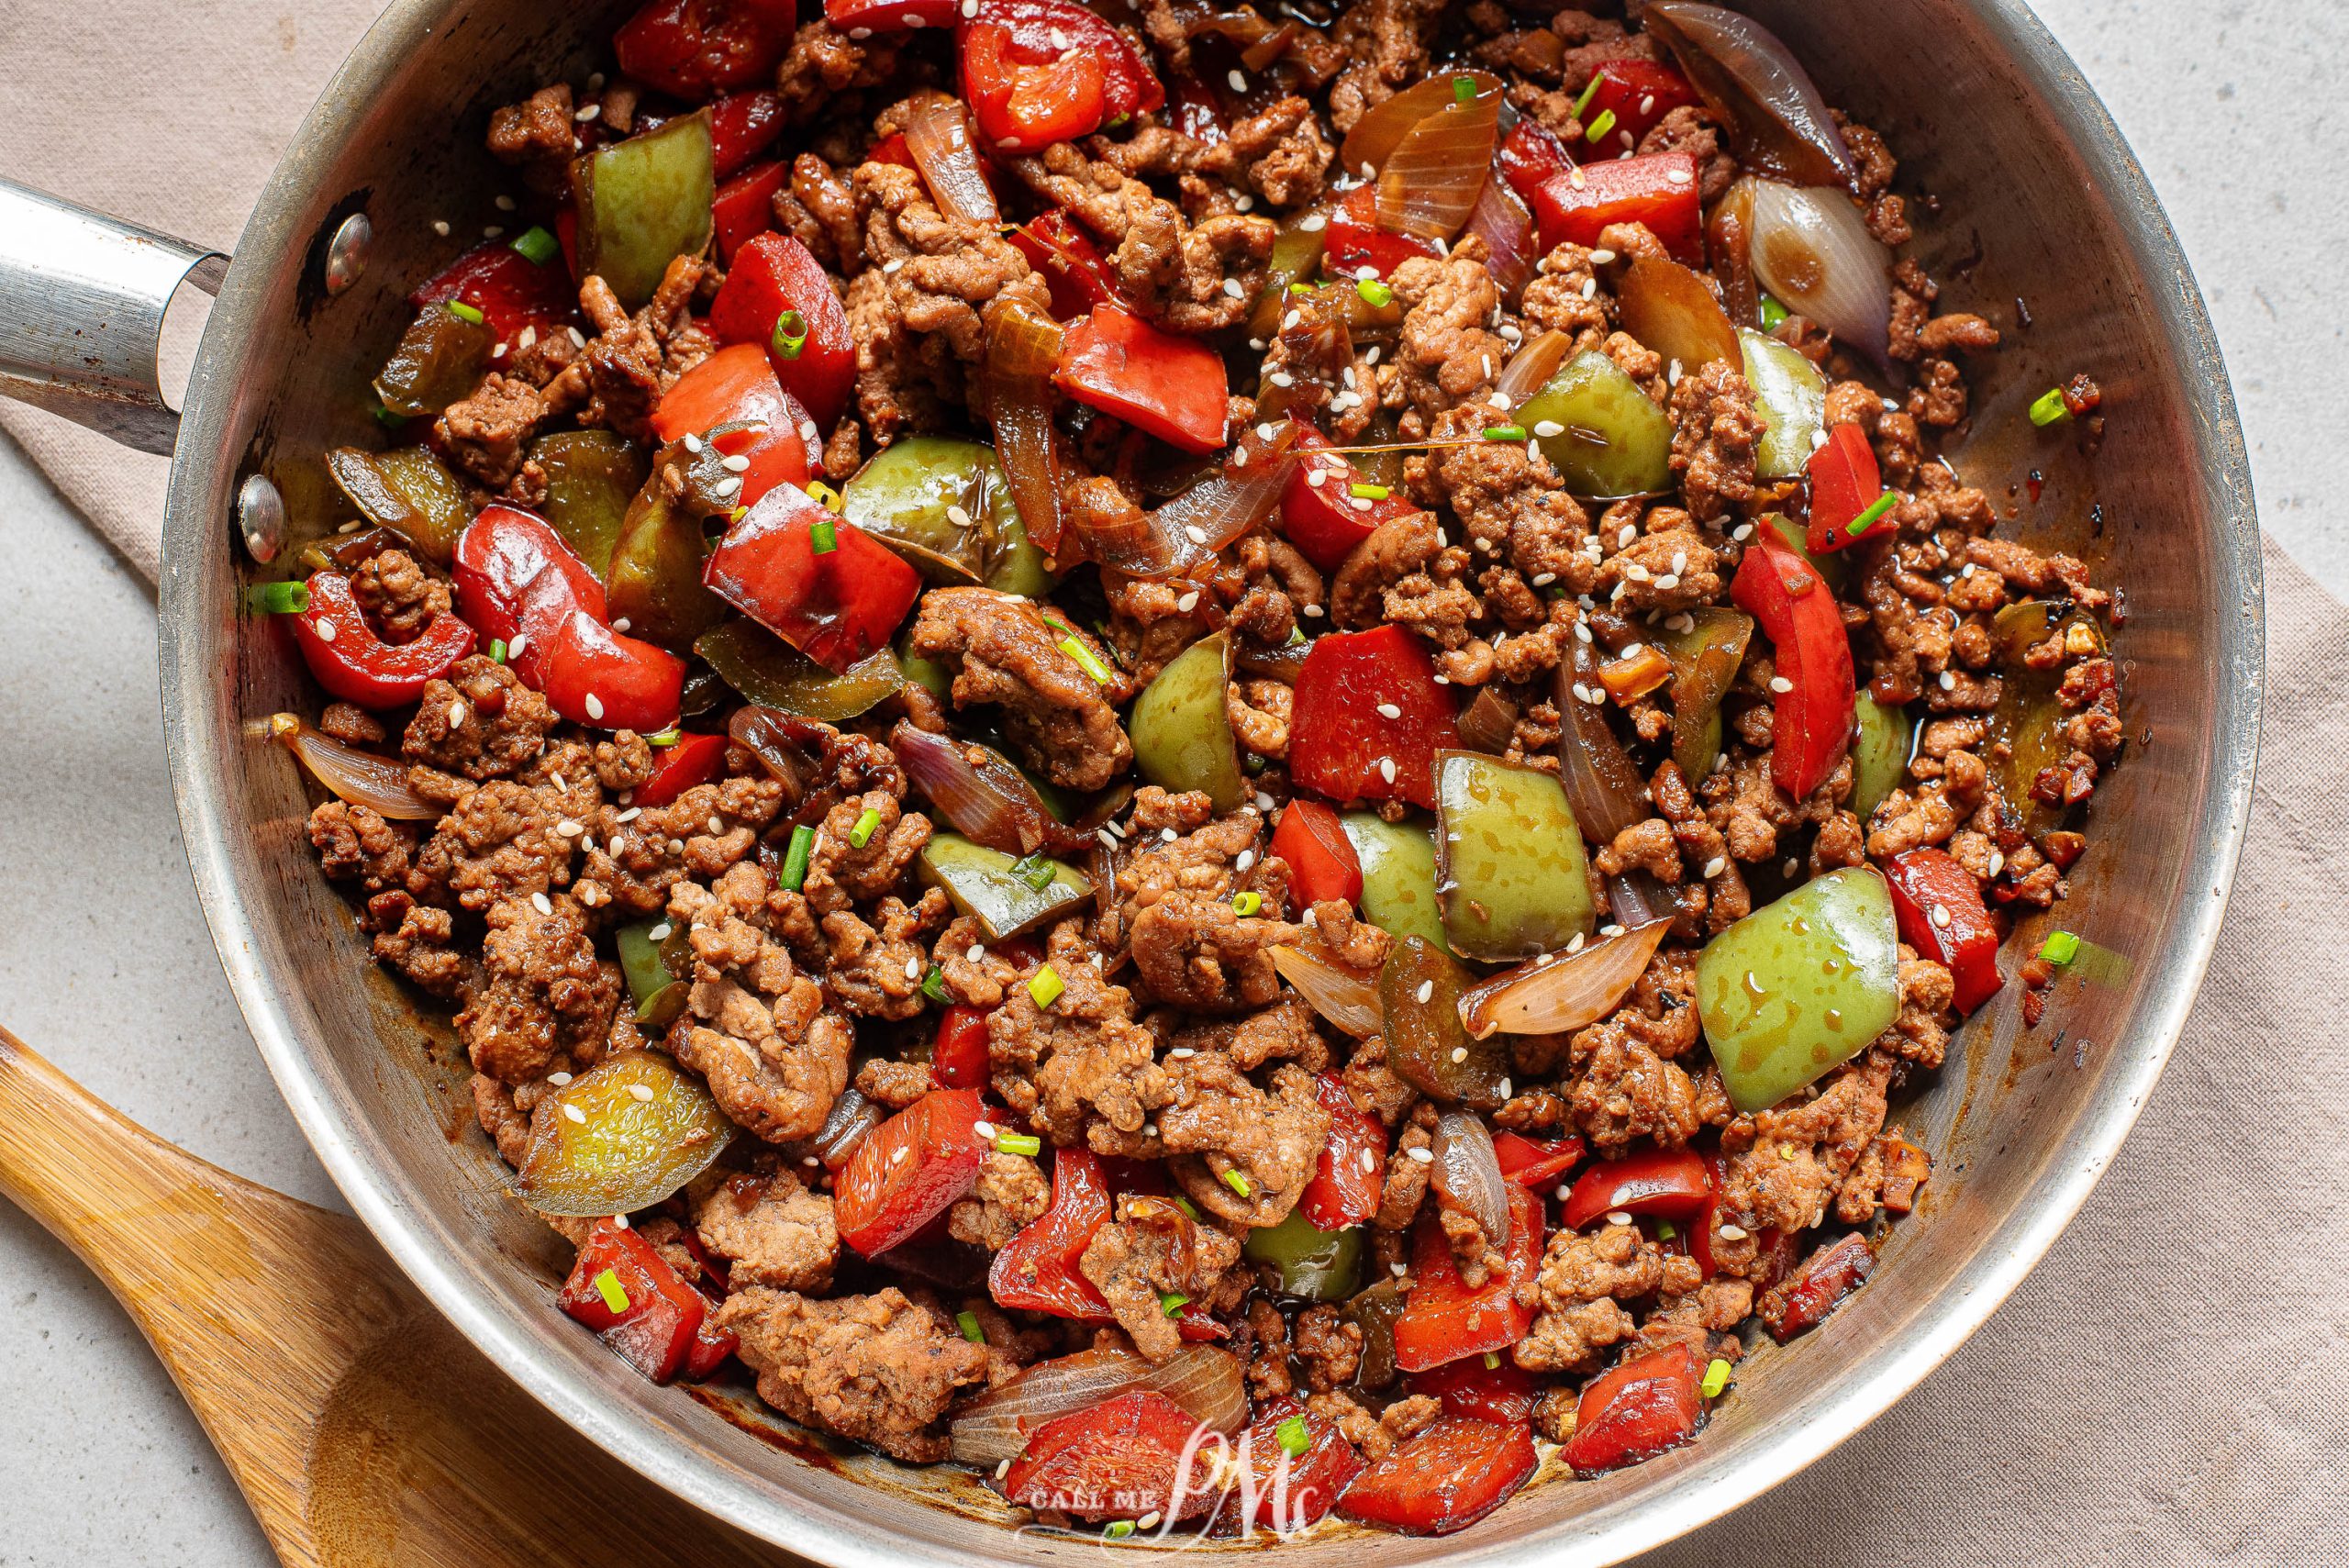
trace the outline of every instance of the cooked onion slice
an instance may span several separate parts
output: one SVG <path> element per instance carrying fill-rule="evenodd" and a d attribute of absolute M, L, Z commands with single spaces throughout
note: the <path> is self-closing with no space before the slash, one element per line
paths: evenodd
<path fill-rule="evenodd" d="M 1561 663 L 1558 677 L 1558 705 L 1561 716 L 1560 781 L 1586 839 L 1602 844 L 1648 816 L 1643 783 L 1608 721 L 1605 702 L 1590 703 L 1581 693 L 1601 686 L 1590 643 L 1572 642 L 1573 658 Z"/>
<path fill-rule="evenodd" d="M 1374 976 L 1363 976 L 1336 964 L 1313 949 L 1278 945 L 1268 950 L 1276 971 L 1330 1024 L 1359 1039 L 1380 1033 L 1384 1016 Z"/>
<path fill-rule="evenodd" d="M 1740 164 L 1802 184 L 1852 183 L 1857 171 L 1816 84 L 1783 42 L 1759 23 L 1738 13 L 1695 0 L 1655 0 L 1642 12 L 1642 28 L 1664 41 L 1698 92 L 1727 123 Z"/>
<path fill-rule="evenodd" d="M 807 1151 L 835 1171 L 844 1166 L 864 1139 L 891 1115 L 887 1107 L 850 1088 L 836 1101 L 820 1130 L 809 1141 Z"/>
<path fill-rule="evenodd" d="M 1488 253 L 1487 269 L 1507 302 L 1514 305 L 1533 275 L 1539 256 L 1533 222 L 1528 208 L 1505 180 L 1487 178 L 1464 228 L 1464 237 L 1475 236 L 1484 240 Z"/>
<path fill-rule="evenodd" d="M 1496 384 L 1496 391 L 1508 399 L 1512 409 L 1525 402 L 1544 386 L 1573 350 L 1574 336 L 1553 328 L 1526 340 L 1508 361 Z"/>
<path fill-rule="evenodd" d="M 1365 113 L 1343 139 L 1340 154 L 1345 174 L 1359 177 L 1366 166 L 1374 170 L 1383 168 L 1408 135 L 1422 121 L 1456 103 L 1455 78 L 1464 76 L 1475 82 L 1477 96 L 1500 96 L 1501 85 L 1497 77 L 1484 72 L 1441 72 L 1383 102 Z"/>
<path fill-rule="evenodd" d="M 952 217 L 992 226 L 999 221 L 999 209 L 979 163 L 961 103 L 941 93 L 924 93 L 904 128 L 908 150 L 939 207 Z"/>
<path fill-rule="evenodd" d="M 1748 254 L 1754 275 L 1787 309 L 1809 317 L 1845 344 L 1887 370 L 1890 295 L 1889 255 L 1868 229 L 1858 207 L 1845 192 L 1831 186 L 1797 187 L 1748 178 L 1740 184 L 1750 186 Z"/>
<path fill-rule="evenodd" d="M 1192 1343 L 1155 1366 L 1130 1351 L 1099 1348 L 1037 1363 L 1009 1382 L 979 1396 L 958 1413 L 951 1424 L 951 1454 L 959 1462 L 990 1464 L 1019 1455 L 1037 1428 L 1061 1415 L 1095 1407 L 1130 1392 L 1150 1389 L 1172 1399 L 1208 1429 L 1228 1433 L 1238 1430 L 1248 1419 L 1241 1362 L 1231 1352 L 1214 1346 Z"/>
<path fill-rule="evenodd" d="M 1507 1187 L 1491 1135 L 1476 1114 L 1454 1107 L 1441 1113 L 1432 1139 L 1432 1179 L 1440 1194 L 1455 1207 L 1472 1216 L 1488 1239 L 1497 1241 L 1508 1235 Z"/>
<path fill-rule="evenodd" d="M 1549 1034 L 1584 1028 L 1612 1012 L 1641 976 L 1671 926 L 1668 920 L 1658 920 L 1567 954 L 1547 956 L 1490 979 L 1463 994 L 1460 1004 L 1463 1019 L 1470 1033 L 1481 1039 L 1497 1031 L 1518 1034 Z"/>
<path fill-rule="evenodd" d="M 997 454 L 1012 497 L 1030 539 L 1048 553 L 1058 548 L 1062 528 L 1060 492 L 1052 419 L 1054 395 L 1051 381 L 1062 348 L 1062 328 L 1050 317 L 1019 298 L 1000 295 L 985 311 L 985 355 L 980 376 L 988 417 L 994 428 Z"/>
<path fill-rule="evenodd" d="M 1147 515 L 1147 527 L 1114 533 L 1087 533 L 1086 549 L 1103 566 L 1138 577 L 1166 577 L 1199 567 L 1269 514 L 1277 506 L 1292 470 L 1297 427 L 1292 420 L 1269 421 L 1270 438 L 1252 428 L 1241 439 L 1222 470 Z"/>
<path fill-rule="evenodd" d="M 407 768 L 399 762 L 354 749 L 315 729 L 295 715 L 279 712 L 267 722 L 271 737 L 287 747 L 322 784 L 342 800 L 369 807 L 385 818 L 395 820 L 432 820 L 443 815 L 446 806 L 419 795 L 406 785 Z"/>
<path fill-rule="evenodd" d="M 1008 854 L 1027 855 L 1050 847 L 1057 853 L 1072 847 L 1070 840 L 1090 843 L 1090 835 L 1072 834 L 1052 818 L 1031 784 L 1016 767 L 988 749 L 925 731 L 901 719 L 889 737 L 889 745 L 907 777 L 960 833 L 978 843 Z"/>
<path fill-rule="evenodd" d="M 1461 101 L 1456 99 L 1421 119 L 1405 134 L 1381 169 L 1377 187 L 1377 212 L 1380 228 L 1426 239 L 1450 239 L 1468 218 L 1489 179 L 1501 95 L 1497 85 Z"/>

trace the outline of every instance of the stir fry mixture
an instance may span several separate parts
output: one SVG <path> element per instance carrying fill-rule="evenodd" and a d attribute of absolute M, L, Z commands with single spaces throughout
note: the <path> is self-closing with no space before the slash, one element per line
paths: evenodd
<path fill-rule="evenodd" d="M 513 179 L 487 237 L 426 283 L 373 390 L 384 439 L 325 460 L 360 517 L 255 592 L 333 700 L 274 727 L 327 791 L 308 833 L 386 967 L 452 1009 L 483 1126 L 527 1202 L 578 1248 L 559 1305 L 653 1380 L 740 1375 L 788 1418 L 913 1463 L 963 1462 L 1027 1516 L 1127 1535 L 1183 1524 L 1292 1530 L 1329 1514 L 1414 1533 L 1465 1528 L 1542 1469 L 1589 1476 L 1692 1441 L 1751 1344 L 1809 1330 L 1860 1284 L 1932 1168 L 1887 1104 L 2007 982 L 1998 954 L 2012 917 L 2063 897 L 2082 804 L 2121 748 L 2110 598 L 2077 561 L 1994 536 L 1995 506 L 1936 454 L 1970 417 L 1962 364 L 1999 344 L 1982 317 L 1938 310 L 1884 140 L 1831 106 L 1778 39 L 1724 8 L 1653 0 L 1636 20 L 1424 0 L 1218 7 L 1208 0 L 833 0 L 811 21 L 778 0 L 651 0 L 616 34 L 612 69 L 495 112 L 486 139 Z M 2098 388 L 2080 378 L 2032 409 L 2051 439 L 2095 439 Z M 2072 955 L 2061 933 L 2024 966 L 2041 983 Z"/>

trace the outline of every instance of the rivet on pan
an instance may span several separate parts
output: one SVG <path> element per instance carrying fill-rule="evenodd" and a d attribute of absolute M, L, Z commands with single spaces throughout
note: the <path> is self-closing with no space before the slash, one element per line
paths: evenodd
<path fill-rule="evenodd" d="M 239 492 L 237 511 L 238 524 L 246 550 L 257 562 L 266 564 L 274 559 L 285 542 L 286 509 L 278 487 L 263 474 L 256 473 L 245 480 Z"/>
<path fill-rule="evenodd" d="M 373 238 L 372 224 L 364 213 L 353 213 L 338 227 L 327 248 L 324 271 L 325 288 L 329 297 L 340 295 L 359 281 L 365 268 Z"/>

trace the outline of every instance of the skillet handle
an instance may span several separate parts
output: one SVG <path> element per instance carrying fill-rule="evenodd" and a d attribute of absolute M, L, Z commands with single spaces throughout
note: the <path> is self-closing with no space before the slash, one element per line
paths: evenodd
<path fill-rule="evenodd" d="M 0 395 L 43 407 L 139 450 L 170 455 L 175 443 L 180 416 L 164 403 L 156 356 L 166 310 L 183 282 L 217 295 L 228 261 L 226 256 L 0 178 Z"/>

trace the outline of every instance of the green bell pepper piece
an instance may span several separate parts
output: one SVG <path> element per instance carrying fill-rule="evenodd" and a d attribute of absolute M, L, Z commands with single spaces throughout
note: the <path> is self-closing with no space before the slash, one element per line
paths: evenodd
<path fill-rule="evenodd" d="M 2031 789 L 2040 772 L 2059 762 L 2069 750 L 2061 734 L 2069 716 L 2057 699 L 2063 666 L 2033 671 L 2022 662 L 2025 651 L 2053 635 L 2084 625 L 2102 651 L 2105 639 L 2093 616 L 2076 609 L 2058 618 L 2054 605 L 2032 599 L 2004 607 L 1994 619 L 1993 632 L 2002 683 L 2000 699 L 1991 717 L 1986 756 L 1993 758 L 1994 777 L 2009 812 L 2017 814 L 2025 831 L 2035 835 L 2058 828 L 2068 814 L 2065 808 L 2032 798 Z"/>
<path fill-rule="evenodd" d="M 1086 877 L 1057 860 L 1041 859 L 1052 876 L 1039 888 L 1013 870 L 1019 858 L 981 846 L 955 833 L 935 833 L 919 856 L 918 873 L 926 883 L 942 887 L 959 913 L 977 918 L 988 940 L 1003 940 L 1063 916 L 1092 897 L 1092 884 Z"/>
<path fill-rule="evenodd" d="M 882 649 L 837 675 L 747 618 L 738 617 L 698 637 L 693 649 L 726 683 L 752 702 L 805 718 L 837 724 L 863 714 L 903 687 L 905 679 L 889 650 Z"/>
<path fill-rule="evenodd" d="M 1478 751 L 1439 751 L 1435 779 L 1440 828 L 1436 894 L 1450 949 L 1471 961 L 1506 962 L 1553 951 L 1593 930 L 1595 910 L 1582 833 L 1555 773 L 1511 764 Z"/>
<path fill-rule="evenodd" d="M 373 384 L 379 399 L 387 412 L 405 417 L 438 415 L 447 406 L 470 395 L 480 381 L 495 341 L 486 325 L 466 320 L 438 304 L 418 313 Z"/>
<path fill-rule="evenodd" d="M 662 940 L 651 934 L 669 922 L 645 920 L 618 928 L 615 933 L 618 955 L 635 1010 L 635 1021 L 655 1032 L 664 1030 L 682 1009 L 687 987 L 669 969 Z"/>
<path fill-rule="evenodd" d="M 1056 584 L 1043 551 L 1030 541 L 994 450 L 976 442 L 932 435 L 904 436 L 876 454 L 841 489 L 845 517 L 897 552 L 932 583 L 980 584 L 1027 597 L 1041 597 Z M 958 509 L 964 520 L 957 523 L 949 508 Z"/>
<path fill-rule="evenodd" d="M 716 182 L 708 113 L 705 110 L 669 120 L 656 129 L 598 148 L 573 161 L 571 178 L 579 217 L 577 246 L 581 273 L 600 275 L 629 312 L 650 301 L 672 259 L 701 252 L 710 241 Z"/>
<path fill-rule="evenodd" d="M 528 456 L 545 474 L 546 498 L 540 513 L 600 580 L 609 583 L 614 552 L 632 502 L 646 483 L 650 462 L 643 449 L 609 430 L 558 431 L 533 441 Z"/>
<path fill-rule="evenodd" d="M 338 487 L 370 522 L 397 533 L 424 559 L 444 567 L 451 561 L 456 543 L 474 515 L 457 479 L 432 451 L 420 446 L 397 448 L 373 454 L 350 447 L 329 452 L 326 464 Z"/>
<path fill-rule="evenodd" d="M 1413 935 L 1395 942 L 1377 979 L 1388 1065 L 1400 1078 L 1435 1099 L 1488 1110 L 1503 1104 L 1511 1064 L 1508 1038 L 1497 1034 L 1480 1041 L 1470 1038 L 1460 1015 L 1459 998 L 1478 977 L 1437 944 Z"/>
<path fill-rule="evenodd" d="M 1854 782 L 1848 807 L 1864 824 L 1905 775 L 1913 740 L 1913 722 L 1905 708 L 1877 704 L 1864 689 L 1856 696 L 1856 736 L 1853 750 Z"/>
<path fill-rule="evenodd" d="M 1809 360 L 1794 349 L 1749 328 L 1739 328 L 1745 376 L 1753 390 L 1757 410 L 1767 428 L 1756 448 L 1757 473 L 1766 479 L 1789 479 L 1804 472 L 1814 449 L 1814 436 L 1824 429 L 1825 378 Z"/>
<path fill-rule="evenodd" d="M 1517 411 L 1512 422 L 1534 431 L 1552 422 L 1564 428 L 1559 434 L 1536 438 L 1547 457 L 1576 496 L 1608 499 L 1669 489 L 1672 421 L 1619 366 L 1598 350 L 1587 350 L 1568 361 L 1544 387 Z"/>
<path fill-rule="evenodd" d="M 1364 883 L 1360 905 L 1364 917 L 1398 938 L 1417 935 L 1442 948 L 1447 942 L 1436 896 L 1436 852 L 1432 831 L 1419 818 L 1389 824 L 1371 811 L 1346 813 L 1340 819 L 1360 862 Z"/>
<path fill-rule="evenodd" d="M 1278 1271 L 1280 1295 L 1313 1302 L 1346 1300 L 1355 1292 L 1364 1249 L 1362 1228 L 1353 1227 L 1327 1232 L 1314 1226 L 1300 1209 L 1293 1209 L 1278 1225 L 1252 1230 L 1243 1244 L 1243 1255 L 1251 1261 L 1274 1264 Z"/>
<path fill-rule="evenodd" d="M 1354 1384 L 1361 1388 L 1375 1390 L 1389 1386 L 1397 1376 L 1393 1340 L 1393 1325 L 1408 1307 L 1408 1298 L 1397 1279 L 1388 1278 L 1380 1281 L 1353 1296 L 1341 1311 L 1343 1318 L 1362 1330 L 1362 1352 Z"/>
<path fill-rule="evenodd" d="M 1709 774 L 1720 756 L 1723 729 L 1721 705 L 1738 673 L 1753 629 L 1753 618 L 1737 611 L 1709 606 L 1688 612 L 1691 622 L 1688 631 L 1665 635 L 1657 645 L 1672 663 L 1673 757 L 1692 789 Z"/>
<path fill-rule="evenodd" d="M 1705 947 L 1697 964 L 1699 1018 L 1731 1104 L 1742 1113 L 1774 1106 L 1866 1047 L 1895 1020 L 1898 1010 L 1898 941 L 1890 891 L 1878 871 L 1865 866 L 1842 868 L 1809 882 L 1726 929 Z"/>
<path fill-rule="evenodd" d="M 1200 789 L 1209 795 L 1219 814 L 1234 811 L 1251 795 L 1240 763 L 1225 703 L 1229 652 L 1228 635 L 1219 632 L 1186 650 L 1166 665 L 1135 701 L 1128 727 L 1140 773 L 1146 780 L 1174 793 Z"/>

